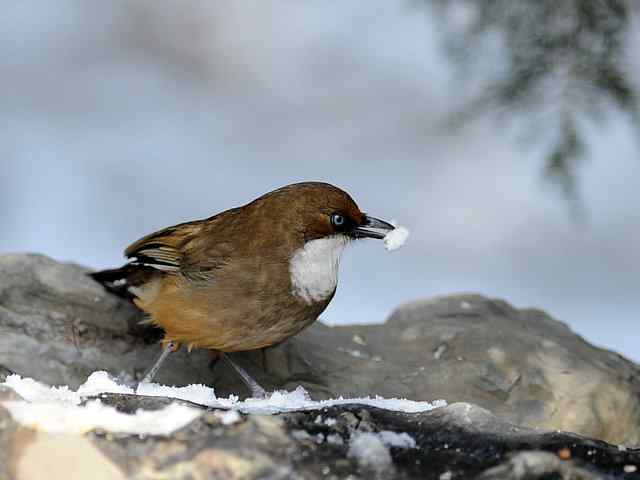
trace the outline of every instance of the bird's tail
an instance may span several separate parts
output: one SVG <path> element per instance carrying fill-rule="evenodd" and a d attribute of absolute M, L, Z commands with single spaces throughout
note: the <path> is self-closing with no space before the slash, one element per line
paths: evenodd
<path fill-rule="evenodd" d="M 133 300 L 136 296 L 131 292 L 130 287 L 134 287 L 142 284 L 149 280 L 150 277 L 153 273 L 153 269 L 137 264 L 127 264 L 120 268 L 104 270 L 90 273 L 88 275 L 103 286 L 106 290 L 122 298 Z"/>

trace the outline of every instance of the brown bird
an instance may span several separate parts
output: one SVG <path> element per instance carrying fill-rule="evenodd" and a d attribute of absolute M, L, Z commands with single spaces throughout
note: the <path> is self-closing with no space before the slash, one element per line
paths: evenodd
<path fill-rule="evenodd" d="M 329 304 L 336 290 L 341 252 L 351 240 L 366 238 L 381 239 L 394 228 L 391 224 L 364 214 L 345 191 L 326 183 L 309 182 L 289 185 L 268 193 L 241 207 L 230 209 L 209 218 L 176 225 L 145 236 L 127 248 L 124 255 L 131 260 L 121 268 L 93 273 L 92 277 L 112 292 L 132 299 L 137 306 L 149 315 L 152 322 L 164 330 L 164 351 L 143 381 L 151 381 L 164 359 L 181 345 L 211 349 L 221 353 L 239 373 L 255 395 L 264 395 L 264 390 L 224 353 L 258 349 L 278 344 L 313 323 Z"/>

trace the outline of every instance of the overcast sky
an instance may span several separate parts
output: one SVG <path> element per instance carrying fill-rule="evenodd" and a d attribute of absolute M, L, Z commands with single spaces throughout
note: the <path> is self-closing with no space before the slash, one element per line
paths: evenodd
<path fill-rule="evenodd" d="M 447 129 L 445 121 L 463 97 L 467 83 L 456 77 L 442 50 L 433 16 L 408 2 L 368 1 L 330 2 L 273 1 L 248 4 L 222 1 L 206 5 L 194 2 L 113 2 L 98 4 L 67 0 L 49 4 L 25 1 L 4 5 L 0 28 L 0 252 L 32 251 L 97 268 L 118 265 L 123 248 L 144 234 L 169 225 L 206 216 L 246 202 L 278 186 L 301 180 L 329 181 L 349 191 L 365 212 L 407 225 L 413 232 L 405 249 L 388 254 L 376 241 L 358 242 L 344 254 L 338 294 L 322 318 L 331 324 L 382 322 L 397 305 L 410 300 L 460 292 L 476 292 L 505 299 L 519 307 L 537 307 L 566 322 L 589 340 L 640 361 L 638 326 L 640 265 L 640 166 L 636 134 L 620 118 L 590 129 L 588 141 L 592 154 L 579 175 L 588 218 L 581 227 L 571 220 L 559 196 L 542 180 L 542 152 L 514 141 L 509 117 L 488 119 L 461 130 Z"/>

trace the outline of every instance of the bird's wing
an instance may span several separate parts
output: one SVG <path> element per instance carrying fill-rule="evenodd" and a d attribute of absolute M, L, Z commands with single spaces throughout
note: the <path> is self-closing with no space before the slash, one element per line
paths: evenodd
<path fill-rule="evenodd" d="M 242 235 L 238 230 L 239 223 L 238 209 L 232 209 L 202 221 L 198 234 L 192 236 L 182 244 L 181 250 L 182 254 L 180 273 L 189 280 L 208 282 L 214 280 L 216 275 L 227 263 L 234 254 L 234 239 L 238 239 Z"/>
<path fill-rule="evenodd" d="M 133 244 L 126 249 L 125 255 L 132 260 L 132 264 L 144 265 L 169 274 L 179 274 L 192 281 L 212 281 L 216 271 L 225 264 L 232 252 L 231 244 L 227 240 L 229 231 L 223 225 L 233 226 L 236 222 L 228 221 L 230 216 L 225 213 L 208 219 L 185 223 L 164 229 L 144 237 Z M 218 230 L 221 225 L 223 230 Z"/>
<path fill-rule="evenodd" d="M 168 273 L 180 273 L 185 253 L 184 248 L 192 239 L 196 238 L 202 227 L 202 221 L 195 221 L 169 227 L 146 236 L 137 241 L 128 247 L 125 251 L 125 256 L 133 260 L 132 263 L 144 265 Z"/>

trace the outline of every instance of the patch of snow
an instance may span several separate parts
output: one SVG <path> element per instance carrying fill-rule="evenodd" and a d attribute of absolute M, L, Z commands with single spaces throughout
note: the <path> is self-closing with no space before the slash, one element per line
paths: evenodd
<path fill-rule="evenodd" d="M 167 435 L 191 422 L 202 413 L 200 409 L 173 404 L 161 410 L 151 411 L 138 410 L 135 414 L 125 414 L 112 407 L 104 405 L 100 400 L 93 400 L 82 406 L 79 404 L 87 397 L 96 396 L 102 393 L 115 393 L 134 394 L 133 389 L 117 383 L 105 372 L 99 371 L 91 374 L 85 383 L 79 387 L 77 391 L 72 391 L 68 386 L 52 387 L 28 378 L 23 378 L 18 375 L 9 375 L 1 385 L 11 388 L 24 400 L 3 402 L 3 405 L 17 422 L 24 426 L 48 432 L 78 434 L 98 429 L 116 433 L 161 435 Z"/>
<path fill-rule="evenodd" d="M 136 390 L 136 394 L 140 395 L 156 397 L 165 397 L 183 400 L 209 407 L 228 408 L 238 402 L 238 396 L 231 396 L 227 399 L 218 399 L 213 388 L 200 384 L 193 384 L 182 387 L 174 387 L 150 383 L 140 383 Z"/>
<path fill-rule="evenodd" d="M 117 383 L 105 372 L 94 372 L 76 392 L 66 386 L 51 387 L 29 378 L 11 375 L 0 385 L 12 388 L 24 401 L 4 402 L 16 420 L 27 426 L 35 426 L 49 431 L 84 432 L 97 428 L 115 432 L 149 434 L 162 434 L 182 427 L 187 418 L 196 418 L 201 410 L 182 405 L 170 405 L 177 413 L 175 417 L 164 422 L 161 417 L 166 410 L 146 412 L 140 411 L 133 415 L 121 413 L 97 400 L 79 406 L 85 398 L 97 396 L 102 393 L 115 393 L 165 397 L 183 400 L 204 406 L 234 411 L 219 415 L 224 424 L 231 424 L 240 420 L 239 412 L 250 414 L 271 414 L 302 410 L 314 410 L 339 405 L 356 403 L 384 409 L 412 413 L 428 411 L 446 405 L 446 401 L 422 402 L 403 399 L 375 397 L 343 398 L 316 401 L 312 400 L 306 390 L 300 386 L 291 392 L 277 390 L 264 399 L 251 398 L 241 401 L 234 394 L 226 398 L 216 398 L 214 389 L 203 385 L 191 385 L 184 387 L 172 387 L 149 383 L 140 384 L 135 391 L 129 387 Z M 409 440 L 393 432 L 388 432 L 381 437 L 381 441 L 393 446 L 406 445 Z M 325 419 L 327 425 L 335 424 L 335 419 Z M 144 429 L 143 422 L 148 422 L 148 429 Z"/>
<path fill-rule="evenodd" d="M 407 433 L 399 433 L 391 431 L 381 431 L 377 433 L 369 432 L 356 432 L 352 433 L 349 443 L 348 456 L 356 459 L 360 467 L 378 472 L 388 471 L 393 467 L 393 463 L 389 447 L 402 448 L 416 448 L 415 440 Z"/>
<path fill-rule="evenodd" d="M 405 243 L 410 233 L 410 231 L 405 227 L 401 226 L 397 226 L 395 229 L 386 234 L 383 240 L 385 247 L 388 251 L 396 250 L 402 247 Z"/>
<path fill-rule="evenodd" d="M 6 377 L 5 382 L 0 385 L 8 387 L 12 389 L 22 398 L 28 402 L 57 402 L 72 405 L 78 405 L 81 401 L 81 397 L 75 392 L 70 390 L 68 386 L 54 387 L 49 386 L 36 381 L 30 378 L 23 378 L 18 375 L 14 374 Z"/>
<path fill-rule="evenodd" d="M 394 398 L 372 397 L 340 398 L 327 400 L 314 401 L 303 387 L 299 386 L 293 391 L 274 391 L 266 398 L 248 398 L 243 401 L 239 401 L 237 396 L 233 395 L 227 398 L 216 398 L 213 388 L 193 385 L 186 387 L 172 387 L 156 385 L 152 390 L 139 390 L 138 394 L 145 394 L 155 396 L 164 396 L 170 398 L 179 398 L 215 408 L 232 408 L 248 414 L 272 414 L 300 410 L 311 410 L 340 405 L 357 403 L 384 409 L 412 413 L 423 412 L 448 405 L 445 400 L 436 400 L 432 402 L 416 401 Z M 202 394 L 190 396 L 191 387 L 199 387 L 194 390 L 198 394 L 201 388 L 205 389 L 210 396 L 203 398 Z"/>
<path fill-rule="evenodd" d="M 326 442 L 332 445 L 341 446 L 344 444 L 343 438 L 340 435 L 336 434 L 330 434 L 326 436 Z"/>
<path fill-rule="evenodd" d="M 4 385 L 11 388 L 28 402 L 45 401 L 61 401 L 72 404 L 79 404 L 83 398 L 109 392 L 164 397 L 183 400 L 207 407 L 227 409 L 236 409 L 243 413 L 268 414 L 299 410 L 311 410 L 340 405 L 357 403 L 384 409 L 412 413 L 427 411 L 448 405 L 445 400 L 437 400 L 430 402 L 395 398 L 371 397 L 340 398 L 335 399 L 315 401 L 311 399 L 307 391 L 300 386 L 293 391 L 274 391 L 265 399 L 251 398 L 241 401 L 234 395 L 224 398 L 216 397 L 214 388 L 199 384 L 195 384 L 183 387 L 173 387 L 150 383 L 141 383 L 135 392 L 130 388 L 116 383 L 104 372 L 94 372 L 84 384 L 80 386 L 77 392 L 73 392 L 67 387 L 50 387 L 29 378 L 23 378 L 17 375 L 8 376 Z"/>
<path fill-rule="evenodd" d="M 79 387 L 76 393 L 82 398 L 83 397 L 95 396 L 101 393 L 135 394 L 132 388 L 117 383 L 111 378 L 107 372 L 103 371 L 97 371 L 92 373 L 84 384 Z"/>
<path fill-rule="evenodd" d="M 323 424 L 330 427 L 335 425 L 336 423 L 337 425 L 337 420 L 334 418 L 328 417 L 323 419 L 322 415 L 317 415 L 316 419 L 315 417 L 314 423 L 319 425 Z"/>
<path fill-rule="evenodd" d="M 229 410 L 225 411 L 217 411 L 213 414 L 220 419 L 222 424 L 226 426 L 234 424 L 240 422 L 242 418 L 240 414 L 239 414 L 237 410 Z"/>
<path fill-rule="evenodd" d="M 292 392 L 276 391 L 264 399 L 255 399 L 251 398 L 241 402 L 237 402 L 231 406 L 245 413 L 264 414 L 301 410 L 311 410 L 340 405 L 357 403 L 384 409 L 412 413 L 428 411 L 446 405 L 445 400 L 437 400 L 433 402 L 422 402 L 393 398 L 389 399 L 380 397 L 343 398 L 315 401 L 311 400 L 306 390 L 300 386 Z"/>
<path fill-rule="evenodd" d="M 378 432 L 378 434 L 382 442 L 387 446 L 391 447 L 408 449 L 416 447 L 416 442 L 410 435 L 405 432 L 399 433 L 391 431 L 386 430 Z"/>
<path fill-rule="evenodd" d="M 51 433 L 83 434 L 96 429 L 117 433 L 147 435 L 168 435 L 185 426 L 203 413 L 198 409 L 176 404 L 172 404 L 160 410 L 152 411 L 139 410 L 134 414 L 125 414 L 110 406 L 103 405 L 100 400 L 93 400 L 83 406 L 52 402 L 43 402 L 31 403 L 27 401 L 11 401 L 3 402 L 3 406 L 8 410 L 15 421 L 26 427 Z"/>
<path fill-rule="evenodd" d="M 29 402 L 55 402 L 76 405 L 80 404 L 84 397 L 95 396 L 101 393 L 116 393 L 133 394 L 134 392 L 131 388 L 117 384 L 105 371 L 97 371 L 92 373 L 84 384 L 79 387 L 77 391 L 73 391 L 67 386 L 52 387 L 36 381 L 30 378 L 24 378 L 14 374 L 7 377 L 3 385 L 13 389 L 20 397 Z"/>
<path fill-rule="evenodd" d="M 393 467 L 393 461 L 388 447 L 384 444 L 379 435 L 369 432 L 355 432 L 351 437 L 348 452 L 348 456 L 354 458 L 360 467 L 378 472 L 382 472 L 387 471 Z"/>

